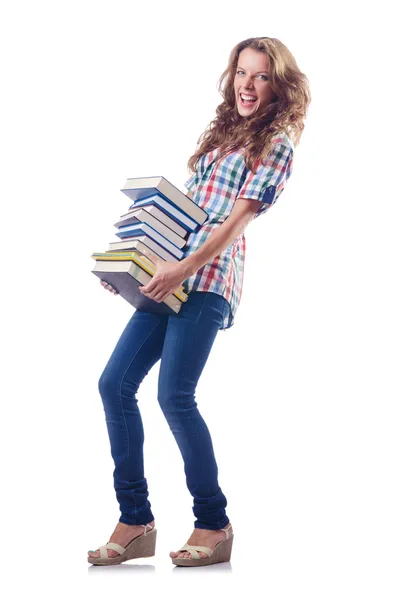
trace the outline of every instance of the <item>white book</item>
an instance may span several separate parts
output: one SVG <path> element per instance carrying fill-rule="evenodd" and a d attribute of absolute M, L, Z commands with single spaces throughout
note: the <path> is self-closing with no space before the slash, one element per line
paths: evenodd
<path fill-rule="evenodd" d="M 139 222 L 135 224 L 128 225 L 122 229 L 119 228 L 118 232 L 115 234 L 121 239 L 133 236 L 137 234 L 140 235 L 145 234 L 156 241 L 168 251 L 176 256 L 180 261 L 185 253 L 179 248 L 186 244 L 186 240 L 182 240 L 180 247 L 178 247 L 167 239 L 147 223 L 143 222 Z"/>
<path fill-rule="evenodd" d="M 120 228 L 124 227 L 126 225 L 130 225 L 140 223 L 147 223 L 162 235 L 178 247 L 181 247 L 186 244 L 186 240 L 168 227 L 144 208 L 138 208 L 131 211 L 127 216 L 123 216 L 119 221 L 114 224 L 115 227 Z"/>
<path fill-rule="evenodd" d="M 132 206 L 127 212 L 120 216 L 119 222 L 125 224 L 129 222 L 129 218 L 139 209 L 142 209 L 151 214 L 178 235 L 184 238 L 188 232 L 187 230 L 182 227 L 175 221 L 167 215 L 160 209 L 153 204 L 149 204 L 142 206 Z"/>
<path fill-rule="evenodd" d="M 173 185 L 165 178 L 161 176 L 151 176 L 153 177 L 133 178 L 128 178 L 121 190 L 125 194 L 134 201 L 146 197 L 151 194 L 158 192 L 173 203 L 179 208 L 201 225 L 208 219 L 208 214 L 197 204 Z"/>
<path fill-rule="evenodd" d="M 179 262 L 177 258 L 162 247 L 149 237 L 144 235 L 140 235 L 136 237 L 127 238 L 123 241 L 111 242 L 110 241 L 108 251 L 133 251 L 135 250 L 150 258 L 149 254 L 152 252 L 165 260 L 169 262 Z"/>
<path fill-rule="evenodd" d="M 195 220 L 189 217 L 181 210 L 177 209 L 173 203 L 165 199 L 157 193 L 155 193 L 141 199 L 135 200 L 130 208 L 145 207 L 152 204 L 156 205 L 161 210 L 169 216 L 173 222 L 179 222 L 183 228 L 190 232 L 198 230 L 199 225 Z"/>

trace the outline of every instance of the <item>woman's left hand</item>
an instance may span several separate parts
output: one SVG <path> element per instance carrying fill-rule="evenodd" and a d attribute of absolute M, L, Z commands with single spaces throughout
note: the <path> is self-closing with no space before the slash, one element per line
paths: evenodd
<path fill-rule="evenodd" d="M 146 296 L 160 303 L 170 294 L 180 287 L 183 282 L 186 278 L 185 274 L 182 270 L 180 263 L 171 263 L 149 253 L 148 254 L 149 258 L 156 265 L 156 270 L 149 283 L 144 286 L 139 286 L 139 290 Z"/>

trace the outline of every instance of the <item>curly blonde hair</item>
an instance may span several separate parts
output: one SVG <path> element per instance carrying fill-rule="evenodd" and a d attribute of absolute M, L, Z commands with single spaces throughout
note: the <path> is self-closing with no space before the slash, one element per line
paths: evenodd
<path fill-rule="evenodd" d="M 218 84 L 218 91 L 225 100 L 216 108 L 216 116 L 209 124 L 197 141 L 197 149 L 188 162 L 188 170 L 196 171 L 197 163 L 201 156 L 216 148 L 220 148 L 219 158 L 233 149 L 245 147 L 244 157 L 246 166 L 252 171 L 256 172 L 253 167 L 266 158 L 272 146 L 272 138 L 285 131 L 296 147 L 298 145 L 304 128 L 304 122 L 311 99 L 308 80 L 305 74 L 301 72 L 291 52 L 279 39 L 267 37 L 253 37 L 238 43 L 231 51 L 227 68 L 222 74 Z M 269 56 L 269 83 L 277 98 L 249 117 L 241 116 L 237 110 L 234 88 L 234 78 L 240 52 L 248 47 L 263 52 Z"/>

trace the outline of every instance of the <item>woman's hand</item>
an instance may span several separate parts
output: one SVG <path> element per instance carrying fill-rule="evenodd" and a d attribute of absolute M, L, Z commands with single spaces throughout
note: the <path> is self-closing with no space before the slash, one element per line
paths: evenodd
<path fill-rule="evenodd" d="M 144 286 L 139 286 L 139 290 L 146 296 L 160 303 L 170 294 L 180 287 L 183 282 L 186 278 L 185 274 L 182 269 L 180 263 L 173 263 L 164 260 L 154 255 L 148 253 L 149 257 L 156 266 L 156 271 L 148 284 Z"/>
<path fill-rule="evenodd" d="M 120 292 L 118 292 L 110 285 L 110 284 L 103 280 L 100 280 L 101 285 L 116 295 Z"/>

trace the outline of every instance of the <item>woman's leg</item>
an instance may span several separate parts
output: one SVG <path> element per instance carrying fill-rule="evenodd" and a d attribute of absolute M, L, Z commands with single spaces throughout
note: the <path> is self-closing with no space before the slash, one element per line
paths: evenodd
<path fill-rule="evenodd" d="M 227 501 L 218 483 L 218 471 L 211 438 L 208 428 L 198 409 L 195 399 L 195 390 L 215 339 L 223 320 L 226 308 L 226 300 L 220 295 L 210 292 L 190 292 L 188 301 L 177 315 L 169 315 L 160 367 L 158 389 L 158 400 L 183 457 L 187 486 L 194 499 L 193 512 L 196 518 L 195 528 L 218 530 L 225 527 L 229 522 L 225 509 Z"/>
<path fill-rule="evenodd" d="M 154 520 L 148 496 L 147 480 L 144 476 L 144 459 L 143 455 L 144 431 L 136 396 L 140 384 L 151 368 L 161 357 L 169 315 L 164 315 L 136 310 L 129 321 L 117 343 L 99 380 L 98 385 L 104 408 L 112 455 L 115 466 L 113 474 L 115 490 L 121 513 L 119 521 L 129 525 L 147 524 Z"/>

